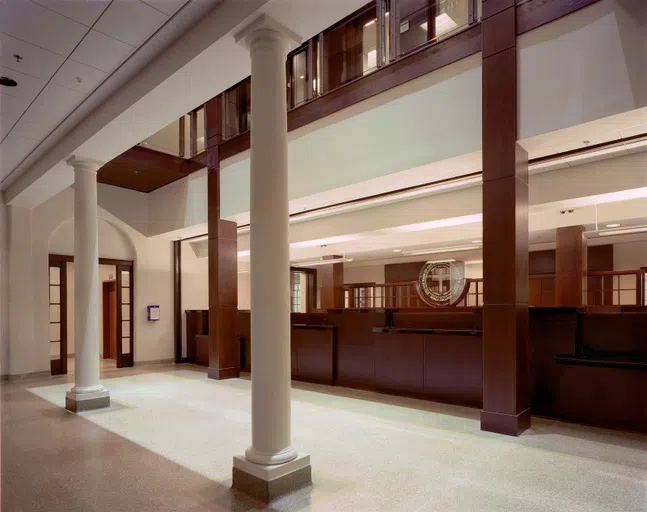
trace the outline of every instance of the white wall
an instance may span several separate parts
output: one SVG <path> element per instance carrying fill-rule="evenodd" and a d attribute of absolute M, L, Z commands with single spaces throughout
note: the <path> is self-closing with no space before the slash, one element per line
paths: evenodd
<path fill-rule="evenodd" d="M 344 284 L 368 283 L 373 282 L 377 284 L 383 284 L 385 281 L 385 264 L 367 265 L 360 265 L 349 263 L 344 263 Z"/>
<path fill-rule="evenodd" d="M 181 242 L 181 301 L 182 323 L 182 356 L 186 357 L 186 310 L 205 310 L 209 308 L 208 285 L 208 257 L 202 255 L 199 249 L 197 255 L 192 243 L 185 241 Z"/>
<path fill-rule="evenodd" d="M 150 236 L 149 223 L 149 194 L 114 186 L 105 184 L 98 184 L 98 205 L 145 236 Z"/>
<path fill-rule="evenodd" d="M 9 254 L 8 250 L 9 238 L 8 208 L 5 204 L 0 193 L 0 375 L 7 375 L 9 372 L 9 267 Z"/>
<path fill-rule="evenodd" d="M 647 267 L 647 241 L 638 241 L 632 242 L 614 244 L 614 270 L 636 270 L 642 267 Z"/>
<path fill-rule="evenodd" d="M 49 370 L 48 253 L 74 255 L 73 219 L 74 207 L 74 191 L 70 187 L 32 210 L 10 207 L 10 312 L 10 375 Z M 99 256 L 106 258 L 134 260 L 135 284 L 134 309 L 134 361 L 171 359 L 174 353 L 173 334 L 173 312 L 172 245 L 170 241 L 159 238 L 147 238 L 136 230 L 102 208 L 99 208 Z M 146 307 L 150 304 L 160 304 L 161 320 L 157 322 L 147 322 Z"/>
<path fill-rule="evenodd" d="M 647 67 L 644 62 L 647 51 L 647 18 L 644 0 L 603 0 L 579 11 L 531 31 L 519 37 L 519 138 L 523 139 L 642 107 L 647 106 Z"/>
<path fill-rule="evenodd" d="M 239 271 L 238 276 L 238 310 L 251 310 L 251 275 L 249 271 Z"/>

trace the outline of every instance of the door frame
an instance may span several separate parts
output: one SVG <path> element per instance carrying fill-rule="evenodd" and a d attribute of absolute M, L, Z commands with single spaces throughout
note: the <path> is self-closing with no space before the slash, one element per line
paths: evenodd
<path fill-rule="evenodd" d="M 99 257 L 98 265 L 112 265 L 116 267 L 117 333 L 117 368 L 134 366 L 134 352 L 135 348 L 134 327 L 134 304 L 135 300 L 134 287 L 135 282 L 134 275 L 134 260 L 124 260 Z M 48 270 L 47 274 L 48 282 L 48 295 L 49 293 L 49 268 L 54 266 L 61 268 L 61 279 L 65 276 L 65 282 L 61 281 L 60 312 L 61 310 L 60 341 L 61 374 L 67 374 L 67 278 L 66 263 L 74 261 L 74 256 L 58 254 L 49 254 Z M 122 351 L 122 319 L 121 296 L 121 270 L 129 271 L 130 304 L 129 302 L 130 353 L 125 355 Z M 58 369 L 51 363 L 52 374 Z"/>
<path fill-rule="evenodd" d="M 102 281 L 102 300 L 103 320 L 102 324 L 103 338 L 103 358 L 101 359 L 112 358 L 106 356 L 111 354 L 110 346 L 111 342 L 110 335 L 113 328 L 115 331 L 115 339 L 116 337 L 116 279 Z M 111 325 L 110 318 L 110 285 L 114 286 L 115 300 L 115 321 L 114 325 Z M 116 354 L 114 354 L 114 358 L 116 361 Z"/>

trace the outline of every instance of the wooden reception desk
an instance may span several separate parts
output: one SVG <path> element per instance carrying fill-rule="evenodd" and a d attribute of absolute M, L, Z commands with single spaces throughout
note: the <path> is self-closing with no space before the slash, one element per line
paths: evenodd
<path fill-rule="evenodd" d="M 293 379 L 410 396 L 448 403 L 482 407 L 482 309 L 458 308 L 419 312 L 388 310 L 330 310 L 326 313 L 292 314 L 291 353 Z M 530 308 L 532 414 L 607 427 L 647 432 L 647 335 L 647 308 L 628 312 L 618 309 L 603 313 L 569 308 Z M 250 372 L 251 336 L 249 311 L 239 311 L 238 322 L 242 369 Z"/>

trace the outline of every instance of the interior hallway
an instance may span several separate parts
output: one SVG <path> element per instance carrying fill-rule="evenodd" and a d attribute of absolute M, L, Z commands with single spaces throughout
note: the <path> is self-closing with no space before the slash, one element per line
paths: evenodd
<path fill-rule="evenodd" d="M 294 383 L 293 398 L 293 441 L 313 458 L 313 487 L 276 500 L 267 510 L 398 510 L 587 511 L 639 512 L 647 509 L 647 436 L 620 433 L 539 419 L 533 420 L 533 429 L 517 439 L 479 431 L 478 410 L 340 388 Z M 231 491 L 231 456 L 245 451 L 250 439 L 250 382 L 246 379 L 211 381 L 197 367 L 160 366 L 103 371 L 103 382 L 113 397 L 110 409 L 74 415 L 61 409 L 70 377 L 47 378 L 2 384 L 2 509 L 11 511 L 222 510 L 264 509 L 261 504 Z"/>

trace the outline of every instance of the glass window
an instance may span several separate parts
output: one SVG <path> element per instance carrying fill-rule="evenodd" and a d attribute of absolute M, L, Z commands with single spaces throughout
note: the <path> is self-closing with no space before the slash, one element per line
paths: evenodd
<path fill-rule="evenodd" d="M 206 143 L 205 138 L 205 110 L 203 106 L 196 113 L 197 120 L 196 127 L 196 142 L 197 152 L 199 153 L 205 150 Z"/>
<path fill-rule="evenodd" d="M 406 53 L 426 43 L 435 41 L 467 25 L 468 17 L 469 2 L 465 0 L 400 0 L 399 5 L 399 19 L 400 54 Z"/>
<path fill-rule="evenodd" d="M 59 285 L 60 283 L 60 268 L 58 267 L 49 267 L 50 279 L 50 284 L 53 285 Z"/>
<path fill-rule="evenodd" d="M 290 69 L 291 67 L 290 79 L 288 83 L 289 94 L 288 95 L 289 106 L 296 106 L 304 102 L 309 98 L 308 89 L 310 82 L 307 66 L 307 50 L 304 50 L 294 55 L 290 59 Z"/>
<path fill-rule="evenodd" d="M 324 35 L 324 53 L 326 76 L 325 90 L 329 91 L 347 82 L 357 78 L 377 68 L 377 30 L 376 5 L 371 5 L 352 19 L 331 30 Z"/>
<path fill-rule="evenodd" d="M 223 137 L 226 139 L 236 136 L 249 130 L 251 118 L 251 80 L 248 79 L 243 82 L 226 91 L 223 95 L 223 114 L 222 118 L 223 126 Z"/>

